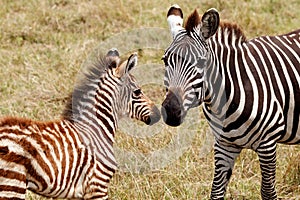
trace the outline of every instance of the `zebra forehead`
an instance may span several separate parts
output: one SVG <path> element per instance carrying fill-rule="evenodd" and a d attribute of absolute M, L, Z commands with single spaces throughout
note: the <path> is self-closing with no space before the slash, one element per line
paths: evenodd
<path fill-rule="evenodd" d="M 196 36 L 192 36 L 186 33 L 188 32 L 184 31 L 180 33 L 178 37 L 176 37 L 170 46 L 166 49 L 165 54 L 165 55 L 168 54 L 175 52 L 182 51 L 186 51 L 183 53 L 187 53 L 192 52 L 200 54 L 204 51 L 206 52 L 207 50 L 207 44 L 200 37 Z"/>
<path fill-rule="evenodd" d="M 134 89 L 139 87 L 138 83 L 134 75 L 130 74 L 129 74 L 125 76 L 123 80 L 123 86 L 126 86 Z"/>
<path fill-rule="evenodd" d="M 187 61 L 194 62 L 199 58 L 203 58 L 206 57 L 207 53 L 207 49 L 203 47 L 204 48 L 199 48 L 198 46 L 183 44 L 181 45 L 177 45 L 172 48 L 167 49 L 165 53 L 164 58 L 166 58 L 170 60 L 178 62 L 179 60 L 187 62 Z M 191 64 L 193 63 L 188 63 Z M 175 64 L 174 62 L 173 64 Z"/>

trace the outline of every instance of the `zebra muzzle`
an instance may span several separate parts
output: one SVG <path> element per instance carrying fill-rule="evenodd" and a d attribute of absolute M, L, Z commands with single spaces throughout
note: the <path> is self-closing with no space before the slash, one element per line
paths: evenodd
<path fill-rule="evenodd" d="M 161 111 L 164 122 L 168 125 L 173 126 L 178 126 L 182 123 L 184 118 L 186 114 L 186 111 L 184 111 L 182 101 L 179 97 L 179 96 L 174 94 L 173 92 L 169 91 L 166 98 L 162 104 L 162 106 Z"/>
<path fill-rule="evenodd" d="M 147 116 L 145 120 L 143 121 L 148 125 L 152 125 L 156 123 L 160 120 L 161 116 L 159 109 L 154 105 L 153 105 L 151 114 Z"/>

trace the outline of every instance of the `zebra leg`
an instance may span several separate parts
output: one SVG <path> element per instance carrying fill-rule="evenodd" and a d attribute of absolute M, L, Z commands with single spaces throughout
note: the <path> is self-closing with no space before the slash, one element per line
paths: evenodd
<path fill-rule="evenodd" d="M 216 199 L 221 200 L 219 199 L 224 199 L 224 197 L 229 180 L 231 176 L 234 165 L 235 158 L 239 155 L 242 149 L 237 147 L 230 147 L 222 145 L 221 145 L 217 142 L 216 141 L 214 150 L 215 158 L 215 172 L 212 187 L 211 195 L 211 199 L 215 200 Z"/>
<path fill-rule="evenodd" d="M 261 172 L 262 176 L 261 191 L 261 195 L 263 200 L 270 200 L 277 199 L 277 197 L 275 187 L 276 164 L 276 143 L 267 143 L 265 144 L 260 146 L 256 151 L 259 157 Z"/>

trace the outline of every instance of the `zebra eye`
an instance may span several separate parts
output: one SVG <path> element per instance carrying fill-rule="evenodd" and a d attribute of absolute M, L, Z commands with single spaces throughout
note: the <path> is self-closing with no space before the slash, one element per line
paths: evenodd
<path fill-rule="evenodd" d="M 133 91 L 133 92 L 135 96 L 139 96 L 141 93 L 141 89 L 137 89 Z"/>
<path fill-rule="evenodd" d="M 206 64 L 206 58 L 204 57 L 199 57 L 197 60 L 197 65 L 200 66 L 205 66 Z"/>
<path fill-rule="evenodd" d="M 201 82 L 199 83 L 194 84 L 193 83 L 192 88 L 197 89 L 198 88 L 202 88 L 203 86 L 203 82 Z"/>

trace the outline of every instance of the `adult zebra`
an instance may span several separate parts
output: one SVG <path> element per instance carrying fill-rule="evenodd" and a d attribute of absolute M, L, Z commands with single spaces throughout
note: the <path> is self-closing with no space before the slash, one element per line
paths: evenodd
<path fill-rule="evenodd" d="M 276 160 L 276 143 L 295 144 L 300 143 L 300 124 L 299 120 L 300 102 L 300 30 L 295 31 L 284 35 L 259 37 L 251 40 L 246 40 L 244 34 L 236 25 L 227 23 L 219 23 L 219 13 L 214 9 L 210 9 L 200 18 L 196 10 L 189 17 L 184 28 L 182 27 L 183 21 L 183 13 L 179 6 L 175 5 L 169 9 L 167 17 L 173 38 L 171 45 L 167 48 L 163 57 L 166 66 L 164 82 L 167 90 L 165 99 L 162 105 L 162 113 L 164 121 L 169 125 L 176 126 L 181 124 L 188 110 L 203 103 L 204 112 L 215 138 L 215 171 L 211 194 L 211 199 L 223 199 L 232 171 L 235 159 L 244 147 L 254 150 L 258 154 L 259 158 L 262 176 L 261 194 L 263 199 L 276 199 L 275 182 Z"/>
<path fill-rule="evenodd" d="M 108 52 L 107 56 L 99 60 L 85 72 L 81 81 L 74 90 L 61 120 L 46 122 L 40 122 L 16 118 L 5 118 L 0 120 L 0 199 L 25 199 L 25 193 L 27 189 L 47 197 L 60 198 L 101 199 L 108 199 L 107 190 L 109 182 L 117 167 L 113 151 L 114 136 L 119 118 L 124 114 L 142 121 L 149 125 L 157 122 L 160 118 L 160 113 L 157 107 L 142 92 L 135 79 L 129 72 L 137 64 L 137 55 L 133 54 L 121 65 L 118 51 L 113 49 Z"/>

